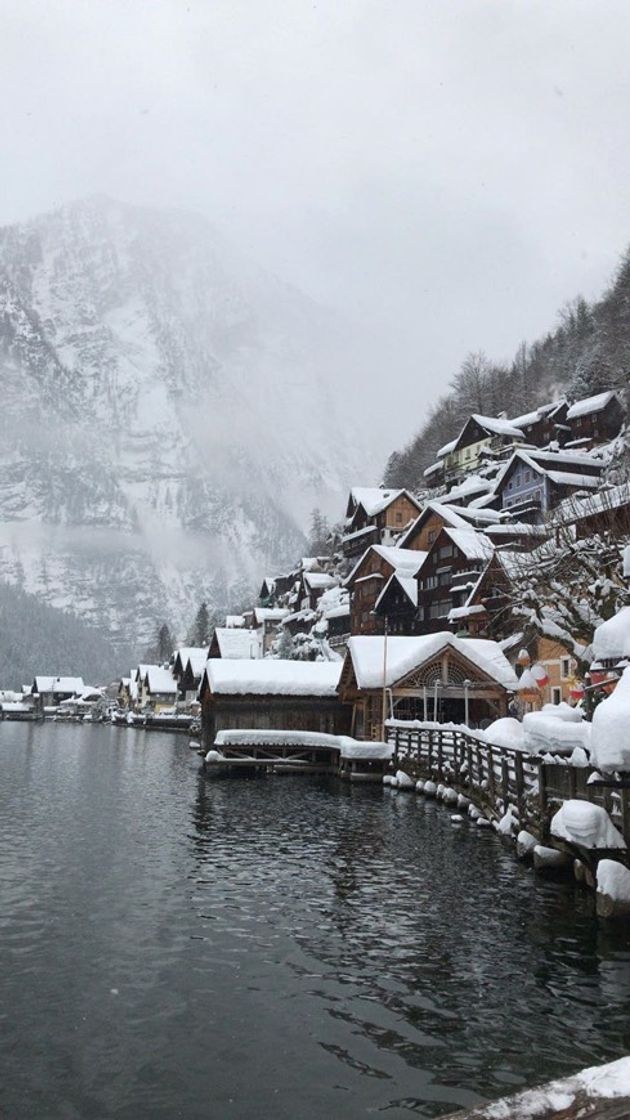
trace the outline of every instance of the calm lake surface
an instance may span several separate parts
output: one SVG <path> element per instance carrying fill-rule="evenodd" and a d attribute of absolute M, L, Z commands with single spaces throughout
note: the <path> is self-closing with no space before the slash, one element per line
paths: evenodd
<path fill-rule="evenodd" d="M 0 1115 L 8 1120 L 260 1118 L 302 1120 L 333 1118 L 436 1116 L 630 1051 L 630 937 L 623 931 L 596 925 L 589 896 L 570 886 L 539 881 L 489 832 L 451 823 L 447 809 L 417 797 L 378 788 L 352 788 L 308 777 L 213 781 L 204 777 L 186 738 L 125 729 L 0 724 Z"/>

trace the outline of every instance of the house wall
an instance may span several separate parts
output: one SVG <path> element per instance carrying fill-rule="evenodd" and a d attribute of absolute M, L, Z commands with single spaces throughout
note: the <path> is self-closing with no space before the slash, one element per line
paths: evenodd
<path fill-rule="evenodd" d="M 541 706 L 545 703 L 555 703 L 560 699 L 566 702 L 570 701 L 570 688 L 574 681 L 576 663 L 567 649 L 560 643 L 542 635 L 537 641 L 536 654 L 535 660 L 545 668 L 549 677 L 549 682 L 541 691 Z"/>
<path fill-rule="evenodd" d="M 258 696 L 220 695 L 213 697 L 207 689 L 202 700 L 202 736 L 205 749 L 210 749 L 218 731 L 239 729 L 312 731 L 333 734 L 347 734 L 350 728 L 351 708 L 337 697 L 277 696 Z"/>
<path fill-rule="evenodd" d="M 445 523 L 443 518 L 439 514 L 432 512 L 427 518 L 422 526 L 405 545 L 405 548 L 418 551 L 429 552 Z"/>
<path fill-rule="evenodd" d="M 602 411 L 571 419 L 567 422 L 571 429 L 571 439 L 589 438 L 595 445 L 604 443 L 618 435 L 624 420 L 624 411 L 617 398 L 613 399 Z"/>
<path fill-rule="evenodd" d="M 548 491 L 546 475 L 537 473 L 533 468 L 522 462 L 517 462 L 510 474 L 501 485 L 501 496 L 502 508 L 509 508 L 526 501 L 539 502 L 542 511 L 546 512 L 548 508 Z"/>

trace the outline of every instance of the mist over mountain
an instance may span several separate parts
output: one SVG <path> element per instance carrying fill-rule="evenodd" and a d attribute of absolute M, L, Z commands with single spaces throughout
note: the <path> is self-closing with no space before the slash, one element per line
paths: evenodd
<path fill-rule="evenodd" d="M 240 258 L 204 219 L 183 212 L 142 209 L 97 196 L 0 231 L 0 369 L 4 402 L 0 415 L 0 578 L 31 592 L 50 605 L 67 608 L 126 644 L 143 644 L 153 635 L 156 620 L 165 618 L 181 633 L 202 598 L 219 607 L 238 600 L 266 570 L 275 570 L 300 553 L 311 508 L 338 511 L 346 485 L 366 475 L 367 448 L 344 401 L 353 395 L 348 373 L 359 366 L 354 338 L 335 317 L 294 289 Z"/>

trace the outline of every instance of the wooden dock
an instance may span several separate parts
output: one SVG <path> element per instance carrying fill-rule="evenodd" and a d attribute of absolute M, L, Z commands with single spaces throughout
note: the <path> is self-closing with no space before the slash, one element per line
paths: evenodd
<path fill-rule="evenodd" d="M 268 731 L 239 729 L 231 731 L 220 731 L 216 736 L 213 748 L 208 752 L 201 751 L 206 772 L 215 775 L 250 771 L 284 773 L 335 774 L 348 781 L 370 781 L 380 783 L 393 753 L 393 747 L 384 743 L 358 742 L 347 737 L 318 732 L 290 731 Z"/>

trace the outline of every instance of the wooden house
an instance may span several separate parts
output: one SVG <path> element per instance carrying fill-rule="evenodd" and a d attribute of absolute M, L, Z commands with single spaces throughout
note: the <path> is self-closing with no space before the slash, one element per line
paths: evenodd
<path fill-rule="evenodd" d="M 539 448 L 544 448 L 554 441 L 560 446 L 570 438 L 570 428 L 567 423 L 568 403 L 564 397 L 556 401 L 544 404 L 529 412 L 511 419 L 510 424 L 523 432 L 526 444 Z"/>
<path fill-rule="evenodd" d="M 598 534 L 620 537 L 630 535 L 630 483 L 626 482 L 607 489 L 603 488 L 587 497 L 565 499 L 556 511 L 557 522 L 561 525 L 570 526 L 578 539 Z"/>
<path fill-rule="evenodd" d="M 571 441 L 590 446 L 595 446 L 609 442 L 619 434 L 625 418 L 625 409 L 618 392 L 610 390 L 575 402 L 567 409 L 566 421 L 571 430 Z"/>
<path fill-rule="evenodd" d="M 509 510 L 516 516 L 535 514 L 542 517 L 569 495 L 579 491 L 596 491 L 599 487 L 603 463 L 582 452 L 558 451 L 529 449 L 515 451 L 496 483 L 495 490 L 503 509 Z"/>
<path fill-rule="evenodd" d="M 338 585 L 338 580 L 333 576 L 327 573 L 319 571 L 303 571 L 300 576 L 296 592 L 297 608 L 302 611 L 307 610 L 314 611 L 322 594 Z"/>
<path fill-rule="evenodd" d="M 397 538 L 421 511 L 421 505 L 406 489 L 353 488 L 350 493 L 346 511 L 346 532 L 341 542 L 342 552 L 349 557 L 358 556 L 371 544 L 393 545 Z"/>
<path fill-rule="evenodd" d="M 457 506 L 441 501 L 433 500 L 426 503 L 418 517 L 399 541 L 399 548 L 428 552 L 434 543 L 440 531 L 445 527 L 465 529 L 475 528 L 487 531 L 489 525 L 500 524 L 507 516 L 493 509 Z"/>
<path fill-rule="evenodd" d="M 143 707 L 148 707 L 153 711 L 157 713 L 166 708 L 171 708 L 177 703 L 178 688 L 177 683 L 169 670 L 157 665 L 148 665 L 141 681 L 142 689 Z"/>
<path fill-rule="evenodd" d="M 367 633 L 382 633 L 384 628 L 384 615 L 375 613 L 376 603 L 383 589 L 394 573 L 413 578 L 425 558 L 425 554 L 421 551 L 396 548 L 380 545 L 374 545 L 366 550 L 345 581 L 350 597 L 350 626 L 352 634 Z"/>
<path fill-rule="evenodd" d="M 279 626 L 289 613 L 289 609 L 272 607 L 273 608 L 255 607 L 252 613 L 252 628 L 257 631 L 259 644 L 263 657 L 268 653 L 277 634 Z"/>
<path fill-rule="evenodd" d="M 433 634 L 409 637 L 354 636 L 350 639 L 339 683 L 339 694 L 342 702 L 352 708 L 351 734 L 356 738 L 377 740 L 382 737 L 383 699 L 387 718 L 464 722 L 473 727 L 505 715 L 510 698 L 517 686 L 516 676 L 497 642 L 471 638 L 461 639 L 447 631 Z"/>
<path fill-rule="evenodd" d="M 196 701 L 197 695 L 208 654 L 206 649 L 190 649 L 183 672 L 177 681 L 179 698 L 188 705 Z"/>
<path fill-rule="evenodd" d="M 38 697 L 37 704 L 40 709 L 57 706 L 64 701 L 81 695 L 84 689 L 84 680 L 80 677 L 55 677 L 35 676 L 31 691 L 33 697 Z"/>
<path fill-rule="evenodd" d="M 172 669 L 172 674 L 178 685 L 178 695 L 182 701 L 195 699 L 196 693 L 207 656 L 207 651 L 205 647 L 182 647 L 175 651 Z M 197 684 L 190 683 L 194 678 L 197 674 Z"/>
<path fill-rule="evenodd" d="M 421 632 L 443 631 L 447 626 L 451 611 L 464 605 L 494 551 L 494 546 L 485 534 L 469 529 L 444 527 L 439 533 L 417 573 L 418 589 L 418 625 Z"/>
<path fill-rule="evenodd" d="M 218 731 L 237 729 L 313 731 L 335 734 L 347 734 L 350 721 L 350 709 L 344 706 L 337 693 L 341 662 L 284 661 L 276 659 L 242 660 L 233 661 L 216 659 L 207 662 L 200 689 L 203 741 L 206 749 L 210 749 Z"/>
<path fill-rule="evenodd" d="M 216 627 L 213 633 L 209 648 L 204 659 L 204 664 L 201 668 L 201 676 L 207 659 L 221 658 L 230 660 L 253 659 L 261 657 L 260 632 L 255 629 L 232 629 L 225 627 Z"/>

